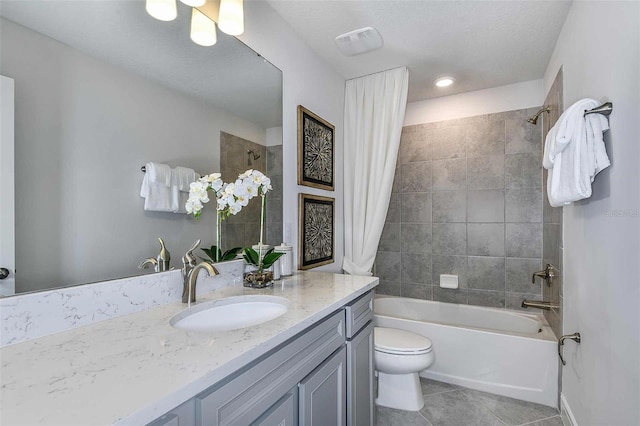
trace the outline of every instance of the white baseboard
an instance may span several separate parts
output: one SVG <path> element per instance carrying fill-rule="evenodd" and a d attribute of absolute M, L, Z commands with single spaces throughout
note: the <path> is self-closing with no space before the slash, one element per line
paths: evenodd
<path fill-rule="evenodd" d="M 561 415 L 562 421 L 564 426 L 578 426 L 578 425 L 568 403 L 564 395 L 561 392 L 560 399 L 561 411 Z"/>

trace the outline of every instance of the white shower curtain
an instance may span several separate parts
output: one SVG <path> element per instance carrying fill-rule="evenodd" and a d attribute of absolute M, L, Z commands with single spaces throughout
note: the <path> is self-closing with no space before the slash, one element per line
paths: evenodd
<path fill-rule="evenodd" d="M 345 99 L 344 171 L 345 251 L 343 269 L 346 273 L 354 275 L 370 275 L 375 259 L 386 216 L 391 194 L 398 151 L 406 107 L 408 88 L 408 69 L 403 67 L 347 81 Z"/>

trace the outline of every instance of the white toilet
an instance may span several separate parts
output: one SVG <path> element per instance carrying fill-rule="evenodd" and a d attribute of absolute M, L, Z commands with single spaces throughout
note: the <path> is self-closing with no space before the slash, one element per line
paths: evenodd
<path fill-rule="evenodd" d="M 375 401 L 377 405 L 401 410 L 418 411 L 424 406 L 424 402 L 418 373 L 432 365 L 435 358 L 431 342 L 428 338 L 403 330 L 391 328 L 375 327 L 374 332 L 375 350 L 374 354 L 375 366 L 378 377 L 378 396 Z"/>

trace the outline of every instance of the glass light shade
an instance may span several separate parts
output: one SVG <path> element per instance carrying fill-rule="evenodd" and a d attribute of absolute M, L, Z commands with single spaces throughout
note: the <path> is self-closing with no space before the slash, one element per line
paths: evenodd
<path fill-rule="evenodd" d="M 192 12 L 190 39 L 197 44 L 203 46 L 212 46 L 217 42 L 216 27 L 215 22 L 210 19 L 198 10 L 194 8 Z"/>
<path fill-rule="evenodd" d="M 180 0 L 182 3 L 188 6 L 193 7 L 199 7 L 203 6 L 206 2 L 206 0 Z"/>
<path fill-rule="evenodd" d="M 445 87 L 449 86 L 455 82 L 455 78 L 450 76 L 445 76 L 439 78 L 434 81 L 435 85 L 439 87 Z"/>
<path fill-rule="evenodd" d="M 150 15 L 156 19 L 163 21 L 170 21 L 174 20 L 177 16 L 176 0 L 146 0 L 146 10 Z"/>
<path fill-rule="evenodd" d="M 243 0 L 221 0 L 220 4 L 218 24 L 220 30 L 227 34 L 235 36 L 240 35 L 244 32 Z"/>

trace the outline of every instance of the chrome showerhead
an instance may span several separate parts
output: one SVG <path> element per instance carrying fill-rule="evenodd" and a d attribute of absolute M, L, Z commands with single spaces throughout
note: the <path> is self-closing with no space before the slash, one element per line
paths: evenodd
<path fill-rule="evenodd" d="M 527 121 L 532 124 L 535 125 L 537 124 L 537 121 L 540 115 L 544 112 L 550 113 L 551 108 L 547 106 L 543 106 L 533 117 L 528 118 Z"/>

